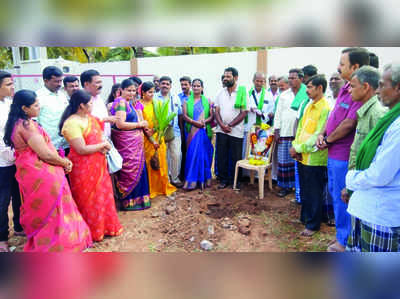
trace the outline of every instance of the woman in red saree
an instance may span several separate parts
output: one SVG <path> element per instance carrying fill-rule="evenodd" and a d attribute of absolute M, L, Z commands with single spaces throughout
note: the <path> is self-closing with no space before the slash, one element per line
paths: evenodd
<path fill-rule="evenodd" d="M 108 172 L 107 163 L 105 155 L 111 147 L 107 141 L 103 141 L 103 133 L 104 123 L 91 115 L 92 105 L 93 105 L 91 95 L 83 90 L 79 90 L 71 96 L 70 103 L 63 115 L 60 124 L 60 131 L 70 145 L 70 151 L 68 158 L 73 162 L 74 166 L 70 174 L 71 190 L 80 212 L 90 228 L 93 240 L 98 242 L 103 240 L 104 236 L 117 236 L 121 234 L 123 229 L 119 221 L 115 205 L 111 180 L 110 176 Z"/>
<path fill-rule="evenodd" d="M 16 178 L 20 186 L 22 206 L 21 207 L 20 221 L 28 239 L 23 251 L 37 252 L 82 251 L 92 245 L 92 241 L 89 229 L 79 212 L 72 196 L 64 171 L 70 172 L 73 166 L 70 160 L 60 157 L 52 144 L 48 135 L 32 118 L 38 116 L 40 108 L 35 92 L 27 90 L 21 90 L 15 94 L 7 122 L 4 140 L 6 144 L 15 148 L 16 162 Z"/>

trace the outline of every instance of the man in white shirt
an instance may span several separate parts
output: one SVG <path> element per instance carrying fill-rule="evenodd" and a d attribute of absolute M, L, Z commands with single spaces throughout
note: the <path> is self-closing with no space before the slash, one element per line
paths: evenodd
<path fill-rule="evenodd" d="M 247 117 L 247 123 L 245 119 L 243 146 L 243 159 L 246 151 L 247 140 L 247 136 L 250 129 L 254 124 L 268 123 L 270 119 L 273 115 L 274 106 L 274 102 L 272 98 L 268 98 L 267 92 L 264 87 L 266 80 L 265 75 L 260 72 L 256 72 L 253 77 L 254 86 L 250 89 L 248 97 L 248 105 L 249 111 Z M 262 108 L 258 109 L 261 107 L 260 101 L 262 101 Z"/>
<path fill-rule="evenodd" d="M 65 93 L 61 91 L 63 73 L 60 69 L 54 66 L 49 66 L 44 68 L 42 74 L 43 76 L 44 86 L 36 92 L 41 107 L 39 116 L 37 118 L 38 123 L 40 124 L 49 135 L 52 143 L 57 150 L 66 149 L 69 147 L 64 138 L 59 135 L 59 123 L 63 113 L 68 104 L 68 100 Z"/>
<path fill-rule="evenodd" d="M 327 92 L 326 97 L 327 101 L 328 100 L 331 107 L 331 109 L 333 109 L 335 105 L 336 101 L 337 98 L 340 90 L 345 83 L 345 81 L 343 80 L 338 72 L 334 72 L 331 76 L 329 80 L 329 82 L 330 92 Z"/>
<path fill-rule="evenodd" d="M 288 76 L 285 75 L 278 78 L 278 86 L 279 94 L 280 94 L 287 90 L 288 88 L 289 90 Z"/>
<path fill-rule="evenodd" d="M 0 252 L 8 252 L 8 243 L 9 225 L 8 210 L 11 199 L 12 200 L 14 231 L 14 235 L 23 235 L 23 229 L 19 221 L 20 215 L 20 210 L 21 202 L 18 184 L 15 178 L 16 168 L 14 164 L 14 152 L 11 148 L 6 146 L 3 139 L 5 131 L 5 128 L 12 101 L 12 97 L 14 94 L 14 84 L 10 73 L 0 71 Z"/>
<path fill-rule="evenodd" d="M 69 100 L 74 92 L 78 90 L 79 90 L 79 79 L 75 76 L 65 76 L 63 80 L 64 90 L 67 95 L 68 99 Z"/>
<path fill-rule="evenodd" d="M 242 150 L 244 130 L 244 120 L 248 112 L 247 104 L 248 100 L 247 93 L 244 87 L 237 85 L 238 77 L 238 72 L 234 67 L 225 68 L 224 75 L 224 83 L 226 87 L 218 93 L 215 100 L 216 112 L 216 118 L 218 125 L 216 130 L 217 136 L 217 161 L 218 175 L 220 179 L 220 184 L 217 188 L 222 189 L 233 183 L 233 169 L 229 170 L 229 165 L 235 167 L 237 161 L 242 158 Z M 229 157 L 233 160 L 229 164 Z"/>
<path fill-rule="evenodd" d="M 293 69 L 289 71 L 289 81 L 290 89 L 286 90 L 280 95 L 275 115 L 274 123 L 275 135 L 275 139 L 277 143 L 278 169 L 277 181 L 278 185 L 281 189 L 278 194 L 281 198 L 285 196 L 295 187 L 295 162 L 291 157 L 289 153 L 290 148 L 295 135 L 295 125 L 297 117 L 304 101 L 304 99 L 299 96 L 304 93 L 306 98 L 305 85 L 301 83 L 304 75 L 301 69 Z"/>
<path fill-rule="evenodd" d="M 267 95 L 266 97 L 268 101 L 271 101 L 274 105 L 275 103 L 275 102 L 280 93 L 278 87 L 278 81 L 277 76 L 273 75 L 271 75 L 268 79 L 268 83 L 269 87 L 267 90 Z"/>
<path fill-rule="evenodd" d="M 167 142 L 166 141 L 167 149 L 168 171 L 169 173 L 171 184 L 178 188 L 183 187 L 183 184 L 179 178 L 181 167 L 182 152 L 181 147 L 181 130 L 179 124 L 179 118 L 182 114 L 182 106 L 179 98 L 173 97 L 170 91 L 171 89 L 172 81 L 170 77 L 166 76 L 162 76 L 160 79 L 160 92 L 155 95 L 155 98 L 160 100 L 164 102 L 169 100 L 169 113 L 177 113 L 171 124 L 173 128 L 174 137 L 171 141 Z"/>
<path fill-rule="evenodd" d="M 80 76 L 81 85 L 85 91 L 92 95 L 93 99 L 93 109 L 91 113 L 94 116 L 102 120 L 108 117 L 108 111 L 106 105 L 104 101 L 100 96 L 101 91 L 102 87 L 102 80 L 99 72 L 95 70 L 91 69 L 83 72 Z M 111 126 L 107 121 L 104 125 L 104 133 L 107 137 L 111 137 Z"/>

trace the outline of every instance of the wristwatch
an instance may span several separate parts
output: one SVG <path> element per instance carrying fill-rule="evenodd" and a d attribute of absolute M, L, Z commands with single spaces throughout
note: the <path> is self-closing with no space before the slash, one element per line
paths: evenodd
<path fill-rule="evenodd" d="M 324 141 L 327 145 L 331 145 L 332 143 L 327 141 L 328 136 L 327 135 L 323 137 L 325 138 L 323 139 Z"/>

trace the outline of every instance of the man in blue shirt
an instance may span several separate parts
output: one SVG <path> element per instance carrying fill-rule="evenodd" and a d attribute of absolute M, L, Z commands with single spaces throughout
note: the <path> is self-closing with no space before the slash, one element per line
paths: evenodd
<path fill-rule="evenodd" d="M 178 94 L 178 96 L 181 102 L 181 107 L 187 101 L 190 95 L 191 89 L 191 78 L 187 76 L 184 76 L 180 78 L 180 83 L 182 91 L 182 92 Z"/>
<path fill-rule="evenodd" d="M 185 169 L 186 155 L 187 148 L 186 148 L 185 127 L 185 123 L 183 119 L 183 115 L 179 115 L 178 120 L 179 120 L 179 124 L 181 131 L 181 150 L 182 154 L 181 165 L 180 177 L 183 181 L 185 175 L 184 173 Z M 188 76 L 184 76 L 180 78 L 180 83 L 182 91 L 182 92 L 178 94 L 179 100 L 180 98 L 181 108 L 183 112 L 183 105 L 188 99 L 190 95 L 191 89 L 191 78 Z"/>
<path fill-rule="evenodd" d="M 346 178 L 346 188 L 354 192 L 351 196 L 347 211 L 351 216 L 352 227 L 347 244 L 347 250 L 354 251 L 371 251 L 375 252 L 382 251 L 400 251 L 400 160 L 398 156 L 400 145 L 400 64 L 391 64 L 385 67 L 377 92 L 380 97 L 382 104 L 390 109 L 388 113 L 383 116 L 363 142 L 357 154 L 356 169 L 348 171 Z"/>
<path fill-rule="evenodd" d="M 160 100 L 164 102 L 165 101 L 169 100 L 169 112 L 178 114 L 173 120 L 171 124 L 173 127 L 174 134 L 174 138 L 170 141 L 166 143 L 167 147 L 168 169 L 171 183 L 180 189 L 183 185 L 179 178 L 180 171 L 181 165 L 181 129 L 180 131 L 178 116 L 182 115 L 182 110 L 181 105 L 176 98 L 173 97 L 170 92 L 171 88 L 172 81 L 170 77 L 166 76 L 162 76 L 160 79 L 160 92 L 156 94 L 155 98 Z"/>

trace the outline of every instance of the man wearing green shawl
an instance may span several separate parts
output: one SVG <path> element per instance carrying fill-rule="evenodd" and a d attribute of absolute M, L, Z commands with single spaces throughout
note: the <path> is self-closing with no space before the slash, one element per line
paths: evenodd
<path fill-rule="evenodd" d="M 383 105 L 390 109 L 378 122 L 365 138 L 357 154 L 355 170 L 350 170 L 346 176 L 346 188 L 354 191 L 350 199 L 347 211 L 351 216 L 352 226 L 346 249 L 350 251 L 400 252 L 400 160 L 398 156 L 400 147 L 400 64 L 390 64 L 385 67 L 377 92 L 380 96 Z"/>
<path fill-rule="evenodd" d="M 273 102 L 266 97 L 268 93 L 264 86 L 265 86 L 266 82 L 265 74 L 260 72 L 256 72 L 253 77 L 253 81 L 254 85 L 250 90 L 248 95 L 249 99 L 248 106 L 249 110 L 245 123 L 243 145 L 243 157 L 245 160 L 245 156 L 247 141 L 247 135 L 250 129 L 254 125 L 261 125 L 261 123 L 267 123 L 269 120 L 269 118 L 273 112 Z"/>
<path fill-rule="evenodd" d="M 295 186 L 295 160 L 292 159 L 289 153 L 295 134 L 295 123 L 301 107 L 304 101 L 308 100 L 305 84 L 302 84 L 303 73 L 301 69 L 291 69 L 289 72 L 289 89 L 280 94 L 274 120 L 275 138 L 277 145 L 278 168 L 277 173 L 277 184 L 281 189 L 278 194 L 278 196 L 283 197 L 290 193 Z"/>
<path fill-rule="evenodd" d="M 218 173 L 220 180 L 220 184 L 217 188 L 222 189 L 233 183 L 233 169 L 229 169 L 229 165 L 235 167 L 237 161 L 242 158 L 242 149 L 244 130 L 244 120 L 247 114 L 247 107 L 248 97 L 246 88 L 237 84 L 238 78 L 238 72 L 234 67 L 225 68 L 224 75 L 224 83 L 226 87 L 218 93 L 215 99 L 216 113 L 216 120 L 218 124 L 216 131 L 217 135 L 216 148 L 216 158 Z M 231 161 L 227 160 L 231 157 Z"/>

